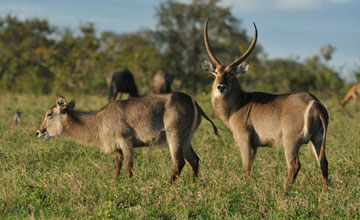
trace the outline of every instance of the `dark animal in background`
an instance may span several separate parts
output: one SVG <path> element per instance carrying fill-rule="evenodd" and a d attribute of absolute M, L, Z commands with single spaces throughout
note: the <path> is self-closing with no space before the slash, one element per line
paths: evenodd
<path fill-rule="evenodd" d="M 39 129 L 36 134 L 39 138 L 44 136 L 47 140 L 52 136 L 65 136 L 81 142 L 99 146 L 106 153 L 114 152 L 115 156 L 115 171 L 114 176 L 117 180 L 124 159 L 130 177 L 132 176 L 133 162 L 133 148 L 143 146 L 147 146 L 168 141 L 173 164 L 173 171 L 171 175 L 170 182 L 174 182 L 179 175 L 185 163 L 184 159 L 189 162 L 191 170 L 191 178 L 197 177 L 198 172 L 199 158 L 192 148 L 191 141 L 193 135 L 201 121 L 201 116 L 208 120 L 213 126 L 215 134 L 217 134 L 217 130 L 214 124 L 205 114 L 196 102 L 188 95 L 181 93 L 168 93 L 170 94 L 153 95 L 149 95 L 132 99 L 111 102 L 99 110 L 94 112 L 81 112 L 74 109 L 75 105 L 75 101 L 71 101 L 67 103 L 64 97 L 59 97 L 55 105 L 46 111 L 44 118 Z"/>
<path fill-rule="evenodd" d="M 248 70 L 248 64 L 243 62 L 250 54 L 256 45 L 257 37 L 257 30 L 254 23 L 255 30 L 254 37 L 250 46 L 241 56 L 229 65 L 223 65 L 216 58 L 211 51 L 209 43 L 207 29 L 208 21 L 207 19 L 204 29 L 204 40 L 206 51 L 211 61 L 204 60 L 201 67 L 206 71 L 212 73 L 215 77 L 213 84 L 211 96 L 211 100 L 215 113 L 224 123 L 231 132 L 241 154 L 243 166 L 243 171 L 250 176 L 251 169 L 258 147 L 270 147 L 278 145 L 283 145 L 288 169 L 288 175 L 285 186 L 285 192 L 295 180 L 300 169 L 299 150 L 302 145 L 310 141 L 312 145 L 312 149 L 314 153 L 321 170 L 323 179 L 323 192 L 327 192 L 328 180 L 328 162 L 325 155 L 325 145 L 329 116 L 327 111 L 323 104 L 314 96 L 308 93 L 302 93 L 274 94 L 259 92 L 246 92 L 242 90 L 236 75 L 244 73 Z"/>
<path fill-rule="evenodd" d="M 138 91 L 133 75 L 129 70 L 126 70 L 122 72 L 115 72 L 111 75 L 111 81 L 109 76 L 107 80 L 109 88 L 109 97 L 108 95 L 109 102 L 117 99 L 118 93 L 121 100 L 122 94 L 123 93 L 128 93 L 130 98 L 131 97 L 137 97 L 138 95 Z"/>
<path fill-rule="evenodd" d="M 150 80 L 150 85 L 151 89 L 154 94 L 167 93 L 171 92 L 171 85 L 173 80 L 173 76 L 164 72 L 160 70 L 153 75 L 152 76 Z"/>

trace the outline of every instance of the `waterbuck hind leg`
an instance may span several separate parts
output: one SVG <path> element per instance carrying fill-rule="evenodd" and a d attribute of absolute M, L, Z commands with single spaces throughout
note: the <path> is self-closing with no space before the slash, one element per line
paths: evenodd
<path fill-rule="evenodd" d="M 294 182 L 295 181 L 299 171 L 301 167 L 298 155 L 297 157 L 293 157 L 293 158 L 288 166 L 288 174 L 284 188 L 284 191 L 287 192 L 290 188 L 290 187 Z"/>
<path fill-rule="evenodd" d="M 187 162 L 188 161 L 190 165 L 191 178 L 194 183 L 196 177 L 198 176 L 199 158 L 197 154 L 194 151 L 191 144 L 189 144 L 187 148 L 186 146 L 183 151 L 183 154 Z"/>
<path fill-rule="evenodd" d="M 320 151 L 321 152 L 322 139 L 311 138 L 312 146 L 312 148 L 314 152 L 316 158 L 320 167 L 322 173 L 323 185 L 323 192 L 327 192 L 328 180 L 328 162 L 324 151 L 321 155 Z"/>
<path fill-rule="evenodd" d="M 185 162 L 183 158 L 178 157 L 176 160 L 176 162 L 174 162 L 173 167 L 173 171 L 170 178 L 169 183 L 171 184 L 176 181 L 180 174 L 185 164 Z"/>
<path fill-rule="evenodd" d="M 296 178 L 301 167 L 299 157 L 299 149 L 301 145 L 302 144 L 292 141 L 290 137 L 289 140 L 284 140 L 284 150 L 286 161 L 288 168 L 288 174 L 284 188 L 285 192 L 287 192 L 296 179 Z"/>
<path fill-rule="evenodd" d="M 323 111 L 319 114 L 319 118 L 321 122 L 321 126 L 310 139 L 312 144 L 313 150 L 319 165 L 322 173 L 323 183 L 323 192 L 325 193 L 327 192 L 328 182 L 328 162 L 326 158 L 325 150 L 326 142 L 327 131 L 328 119 L 328 114 L 325 109 L 325 111 Z"/>
<path fill-rule="evenodd" d="M 176 181 L 176 180 L 179 176 L 185 164 L 184 158 L 180 149 L 180 148 L 172 150 L 171 151 L 172 146 L 171 148 L 170 146 L 171 155 L 173 162 L 173 169 L 169 182 L 171 184 Z"/>
<path fill-rule="evenodd" d="M 124 157 L 123 158 L 123 154 L 121 150 L 116 150 L 115 153 L 114 161 L 115 165 L 114 179 L 117 180 L 119 176 L 123 161 Z"/>
<path fill-rule="evenodd" d="M 179 176 L 185 164 L 185 162 L 182 149 L 183 145 L 181 139 L 177 133 L 179 133 L 176 131 L 172 132 L 166 131 L 166 135 L 168 142 L 173 163 L 173 171 L 170 178 L 169 183 L 172 184 Z"/>

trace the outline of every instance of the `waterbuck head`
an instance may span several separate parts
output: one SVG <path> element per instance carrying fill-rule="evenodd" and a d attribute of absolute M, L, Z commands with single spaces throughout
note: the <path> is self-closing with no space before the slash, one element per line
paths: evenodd
<path fill-rule="evenodd" d="M 61 136 L 63 132 L 63 125 L 68 116 L 68 112 L 73 110 L 76 101 L 72 100 L 68 103 L 66 103 L 66 101 L 64 97 L 60 96 L 57 100 L 55 105 L 46 111 L 44 118 L 40 126 L 39 130 L 37 130 L 36 134 L 39 138 L 43 136 L 45 137 L 45 141 L 54 136 L 57 137 L 57 136 Z"/>
<path fill-rule="evenodd" d="M 257 38 L 257 29 L 255 23 L 254 24 L 255 31 L 253 39 L 251 44 L 245 53 L 233 62 L 227 66 L 223 66 L 216 58 L 211 51 L 208 39 L 208 35 L 207 31 L 208 27 L 208 18 L 205 23 L 204 30 L 204 41 L 206 50 L 209 57 L 211 61 L 203 60 L 201 64 L 203 69 L 207 72 L 212 73 L 215 77 L 213 85 L 213 91 L 216 96 L 221 95 L 225 95 L 231 91 L 233 87 L 239 85 L 237 79 L 235 75 L 245 73 L 248 69 L 249 65 L 243 62 L 250 54 L 254 48 L 256 44 Z"/>

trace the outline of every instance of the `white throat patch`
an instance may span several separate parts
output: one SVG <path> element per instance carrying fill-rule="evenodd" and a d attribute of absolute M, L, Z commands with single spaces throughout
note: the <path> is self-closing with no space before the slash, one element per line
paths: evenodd
<path fill-rule="evenodd" d="M 215 89 L 213 92 L 214 97 L 217 97 L 215 98 L 220 97 L 224 96 L 224 93 L 219 92 L 218 89 Z"/>

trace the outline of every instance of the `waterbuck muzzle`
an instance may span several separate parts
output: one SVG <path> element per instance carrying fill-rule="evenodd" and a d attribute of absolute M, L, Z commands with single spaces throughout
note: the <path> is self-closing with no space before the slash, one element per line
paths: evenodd
<path fill-rule="evenodd" d="M 227 89 L 226 85 L 222 84 L 218 84 L 217 86 L 217 90 L 222 94 L 224 94 L 226 91 L 226 87 Z"/>

